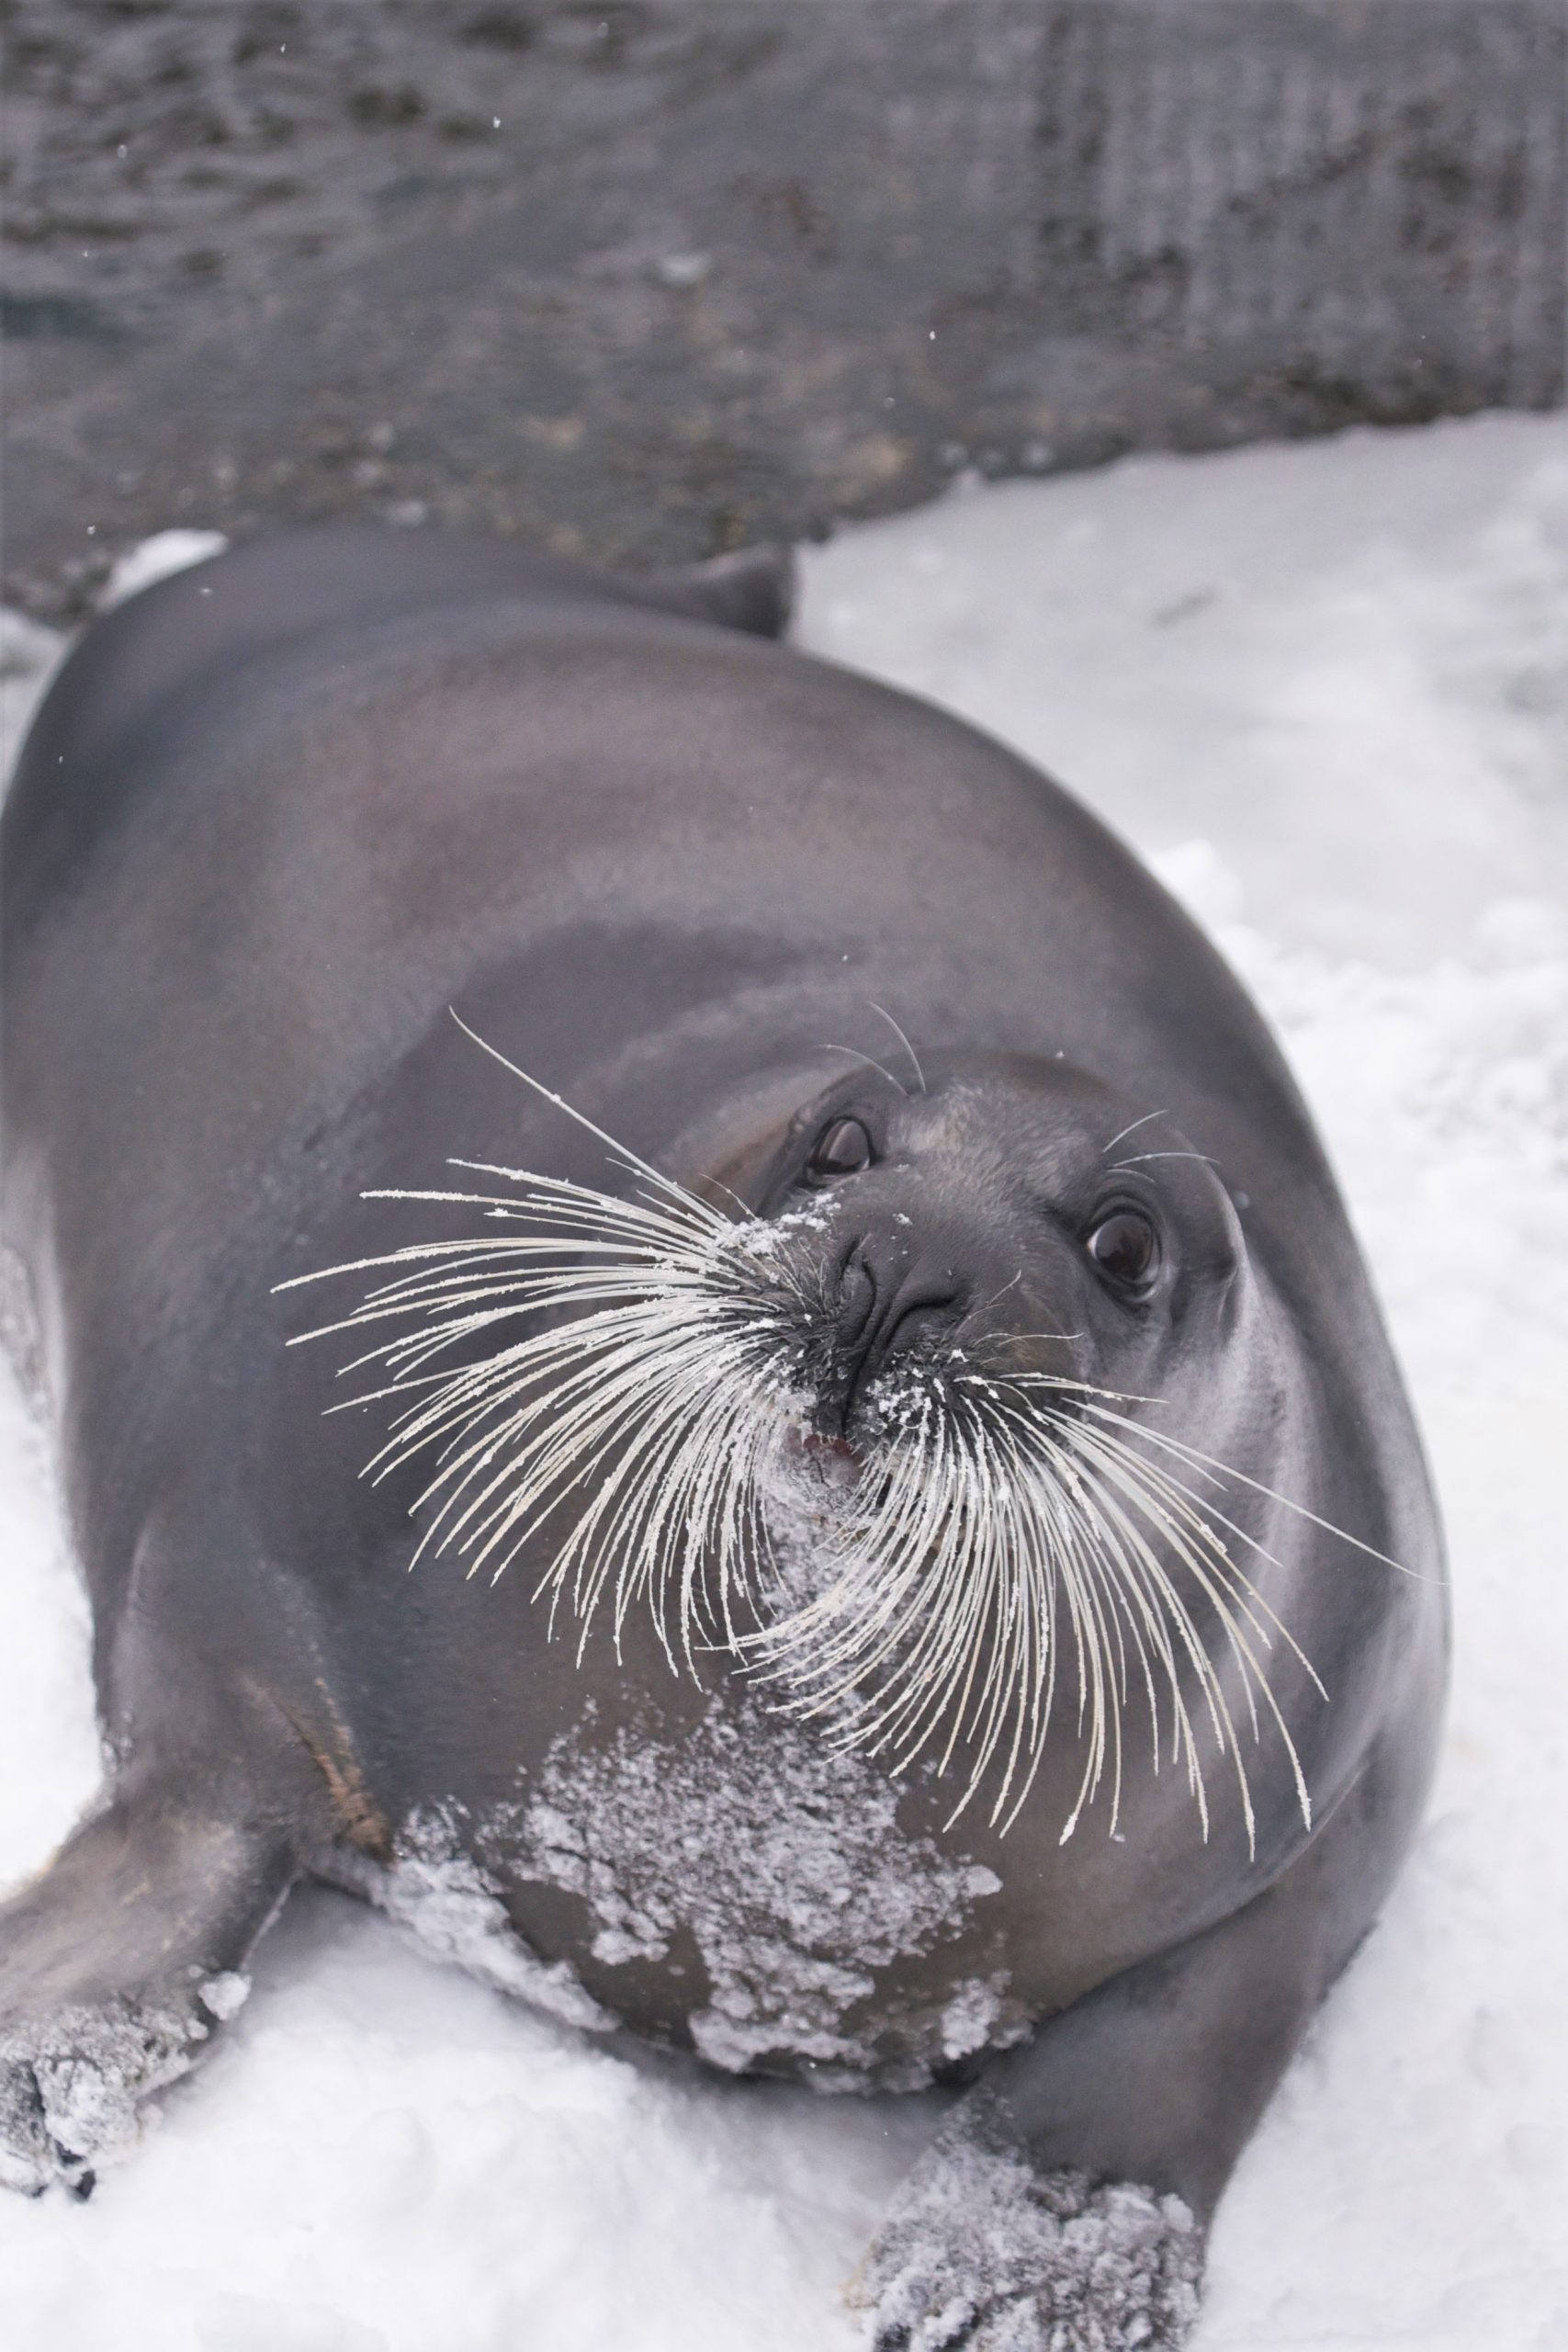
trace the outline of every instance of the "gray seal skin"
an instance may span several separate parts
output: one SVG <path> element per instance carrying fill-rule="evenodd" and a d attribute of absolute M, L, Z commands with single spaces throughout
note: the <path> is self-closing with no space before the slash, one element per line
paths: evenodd
<path fill-rule="evenodd" d="M 13 2186 L 76 2185 L 129 2141 L 138 2100 L 192 2064 L 243 1996 L 246 1954 L 299 1879 L 356 1884 L 418 1925 L 422 1887 L 464 1911 L 468 1956 L 589 2028 L 615 2021 L 723 2064 L 842 2086 L 970 2082 L 855 2281 L 879 2347 L 1175 2345 L 1189 2326 L 1213 2204 L 1314 2008 L 1373 1919 L 1418 1820 L 1439 1721 L 1446 1639 L 1439 1536 L 1417 1439 L 1364 1272 L 1309 1120 L 1259 1017 L 1194 927 L 1105 829 L 998 743 L 912 698 L 782 649 L 788 567 L 762 552 L 653 582 L 615 582 L 443 535 L 333 530 L 263 538 L 141 594 L 88 631 L 36 718 L 4 817 L 6 1232 L 30 1287 L 74 1541 L 91 1592 L 108 1792 L 49 1867 L 0 1910 L 0 2166 Z M 1103 1784 L 1065 1838 L 1085 1766 L 1076 1685 L 1057 1704 L 1032 1786 L 1005 1831 L 982 1796 L 951 1820 L 964 1758 L 924 1753 L 900 1776 L 784 1711 L 722 1645 L 672 1673 L 650 1613 L 549 1639 L 532 1554 L 495 1583 L 431 1555 L 409 1577 L 419 1472 L 364 1482 L 376 1408 L 325 1417 L 342 1351 L 284 1345 L 346 1297 L 279 1282 L 464 1227 L 367 1188 L 440 1185 L 450 1153 L 634 1197 L 636 1173 L 455 1027 L 448 1009 L 603 1131 L 701 1196 L 777 1221 L 816 1284 L 799 1332 L 818 1450 L 852 1456 L 888 1365 L 1027 1361 L 1120 1396 L 1160 1396 L 1167 1430 L 1238 1475 L 1224 1493 L 1259 1595 L 1315 1669 L 1276 1641 L 1268 1675 L 1308 1792 L 1309 1829 L 1287 1747 L 1216 1640 L 1255 1821 L 1205 1724 L 1193 1661 L 1174 1661 L 1205 1752 L 1206 1831 L 1184 1774 L 1130 1730 L 1114 1816 Z"/>

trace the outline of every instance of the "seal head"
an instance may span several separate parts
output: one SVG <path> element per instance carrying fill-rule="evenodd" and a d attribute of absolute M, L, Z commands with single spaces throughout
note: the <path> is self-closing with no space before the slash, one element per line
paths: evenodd
<path fill-rule="evenodd" d="M 1035 1057 L 976 1054 L 935 1060 L 914 1092 L 867 1069 L 849 1074 L 799 1111 L 759 1187 L 761 1213 L 798 1222 L 804 1256 L 814 1257 L 820 1310 L 805 1345 L 820 1433 L 851 1440 L 878 1385 L 901 1363 L 969 1363 L 996 1373 L 1052 1373 L 1108 1390 L 1168 1389 L 1184 1360 L 1201 1359 L 1208 1382 L 1247 1261 L 1240 1222 L 1220 1178 L 1163 1114 L 1137 1107 L 1080 1069 Z"/>
<path fill-rule="evenodd" d="M 428 1458 L 425 1540 L 497 1575 L 528 1555 L 540 1584 L 588 1630 L 604 1602 L 617 1632 L 647 1603 L 671 1663 L 716 1650 L 763 1680 L 775 1702 L 899 1772 L 922 1758 L 952 1779 L 951 1821 L 987 1789 L 991 1826 L 1010 1824 L 1035 1779 L 1062 1681 L 1077 1686 L 1085 1759 L 1062 1834 L 1108 1780 L 1112 1835 L 1122 1805 L 1123 1714 L 1134 1682 L 1146 1699 L 1156 1760 L 1168 1736 L 1208 1830 L 1200 1719 L 1236 1769 L 1249 1846 L 1257 1829 L 1237 1714 L 1272 1716 L 1304 1818 L 1311 1807 L 1292 1733 L 1274 1696 L 1262 1626 L 1280 1623 L 1247 1504 L 1280 1498 L 1247 1473 L 1240 1504 L 1226 1487 L 1225 1446 L 1258 1459 L 1258 1299 L 1236 1210 L 1214 1169 L 1168 1122 L 1064 1061 L 976 1052 L 942 1057 L 913 1090 L 870 1063 L 815 1092 L 769 1145 L 759 1137 L 706 1200 L 649 1170 L 633 1200 L 493 1167 L 508 1193 L 406 1197 L 467 1202 L 521 1235 L 402 1247 L 348 1323 L 394 1330 L 371 1351 L 400 1408 L 373 1470 Z"/>

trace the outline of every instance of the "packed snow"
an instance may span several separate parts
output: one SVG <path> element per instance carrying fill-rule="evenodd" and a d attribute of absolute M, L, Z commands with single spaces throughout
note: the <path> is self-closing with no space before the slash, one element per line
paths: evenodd
<path fill-rule="evenodd" d="M 995 2036 L 998 2045 L 1021 2038 L 1023 2018 L 1005 1998 L 1008 1978 L 969 1979 L 937 2014 L 879 2019 L 875 2033 L 847 2030 L 845 2016 L 875 1988 L 875 1971 L 897 1958 L 923 1954 L 964 1926 L 975 1898 L 999 1891 L 1001 1881 L 987 1868 L 947 1859 L 931 1841 L 898 1828 L 897 1785 L 860 1756 L 832 1751 L 817 1729 L 766 1718 L 766 1776 L 748 1768 L 757 1718 L 743 1708 L 737 1716 L 709 1717 L 682 1740 L 663 1746 L 624 1731 L 601 1752 L 569 1739 L 553 1747 L 515 1840 L 532 1879 L 583 1896 L 598 1928 L 593 1951 L 603 1960 L 664 1959 L 681 1933 L 694 1942 L 710 1985 L 708 2005 L 689 2019 L 694 2044 L 710 2064 L 739 2075 L 769 2052 L 811 2062 L 820 2088 L 863 2086 L 868 2078 L 902 2089 L 930 2085 L 933 2066 Z M 892 2040 L 902 2053 L 890 2063 L 877 2052 Z"/>
<path fill-rule="evenodd" d="M 1568 1894 L 1568 1606 L 1560 1500 L 1568 1407 L 1568 452 L 1561 420 L 1497 417 L 1201 458 L 1148 458 L 1051 483 L 961 490 L 918 515 L 850 531 L 806 558 L 802 644 L 950 704 L 1051 768 L 1134 842 L 1216 936 L 1274 1020 L 1326 1133 L 1416 1397 L 1448 1517 L 1458 1623 L 1453 1702 L 1438 1791 L 1417 1851 L 1379 1928 L 1321 2018 L 1245 2160 L 1218 2221 L 1194 2351 L 1568 2352 L 1568 2051 L 1561 1996 Z M 27 2352 L 850 2352 L 861 2331 L 843 2292 L 879 2221 L 945 2112 L 938 2097 L 832 2099 L 728 2080 L 584 2034 L 439 1962 L 378 1911 L 326 1891 L 295 1898 L 254 1957 L 251 1991 L 210 2064 L 170 2091 L 134 2159 L 105 2174 L 92 2200 L 0 2199 L 0 2343 Z M 20 1388 L 0 1390 L 0 1883 L 39 1865 L 92 1794 L 97 1771 L 84 1611 Z M 0 672 L 19 724 L 54 642 L 17 618 L 0 635 Z M 132 583 L 209 549 L 156 544 Z"/>

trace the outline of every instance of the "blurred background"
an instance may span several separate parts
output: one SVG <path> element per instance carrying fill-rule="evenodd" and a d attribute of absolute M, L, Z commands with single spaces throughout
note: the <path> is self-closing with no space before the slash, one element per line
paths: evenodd
<path fill-rule="evenodd" d="M 1150 447 L 1189 449 L 1562 400 L 1564 334 L 1564 12 L 1555 0 L 11 0 L 6 85 L 7 600 L 52 621 L 86 609 L 116 554 L 153 529 L 361 514 L 484 526 L 562 552 L 633 565 L 694 558 L 763 534 L 798 538 L 927 499 L 956 473 L 1043 475 Z"/>

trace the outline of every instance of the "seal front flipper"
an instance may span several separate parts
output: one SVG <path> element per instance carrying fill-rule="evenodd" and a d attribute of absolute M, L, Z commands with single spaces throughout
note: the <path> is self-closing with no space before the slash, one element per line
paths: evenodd
<path fill-rule="evenodd" d="M 1190 1944 L 1131 1969 L 1046 2022 L 1027 2047 L 1002 2059 L 956 2110 L 905 2185 L 851 2292 L 870 2315 L 871 2351 L 998 2351 L 1176 2352 L 1197 2313 L 1207 2223 L 1221 2186 L 1292 2053 L 1318 1996 L 1311 1967 L 1278 1964 L 1278 1888 Z"/>
<path fill-rule="evenodd" d="M 224 1775 L 208 1774 L 188 1761 L 178 1770 L 132 1779 L 73 1834 L 49 1866 L 0 1907 L 0 2183 L 35 2194 L 57 2180 L 86 2193 L 95 2167 L 125 2153 L 135 2140 L 140 2102 L 197 2064 L 249 1989 L 239 1971 L 298 1873 L 290 1840 L 260 1804 L 222 1804 Z"/>
<path fill-rule="evenodd" d="M 968 2352 L 1171 2352 L 1185 2342 L 1198 2308 L 1207 2229 L 1223 2189 L 1321 1998 L 1376 1915 L 1404 1826 L 1399 1775 L 1370 1774 L 1276 1883 L 1216 1927 L 1111 1979 L 1044 2024 L 1029 2045 L 1001 2056 L 954 2113 L 904 2188 L 852 2291 L 871 2315 L 872 2352 L 966 2346 Z"/>

